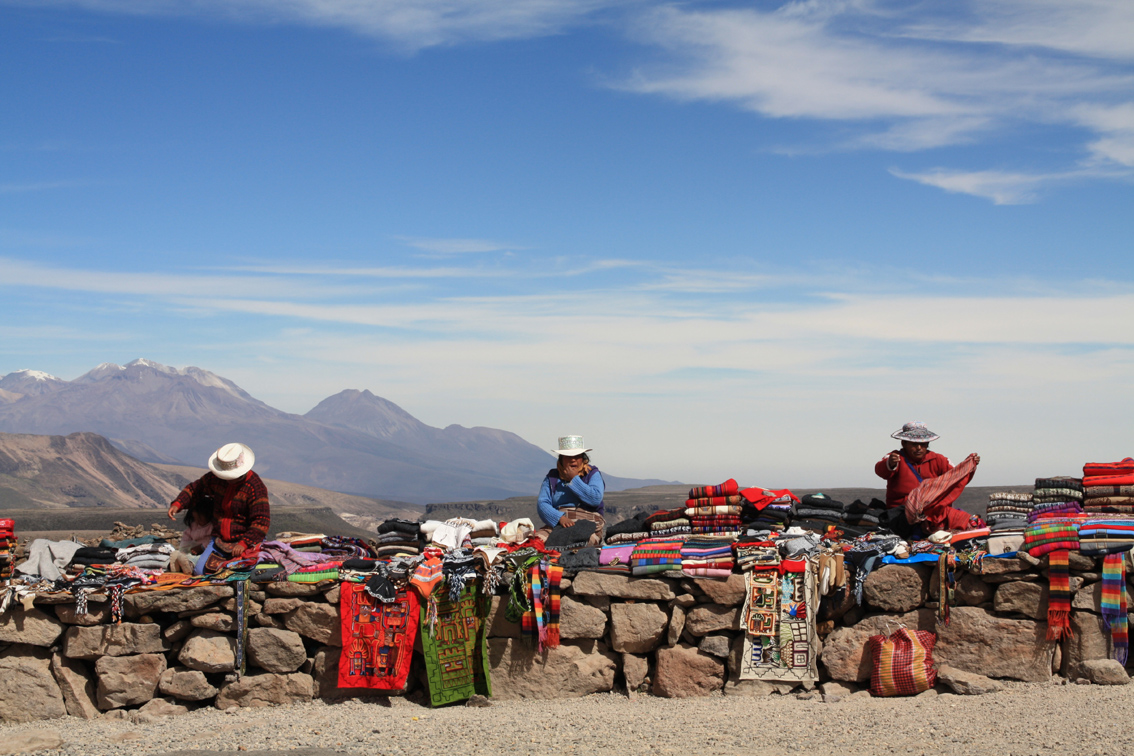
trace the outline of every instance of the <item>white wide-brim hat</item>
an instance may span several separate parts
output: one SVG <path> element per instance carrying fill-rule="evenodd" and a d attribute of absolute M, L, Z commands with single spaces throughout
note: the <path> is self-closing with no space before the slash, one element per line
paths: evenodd
<path fill-rule="evenodd" d="M 929 430 L 924 422 L 912 421 L 914 422 L 908 422 L 898 431 L 892 434 L 891 438 L 919 443 L 928 443 L 936 440 L 941 437 Z"/>
<path fill-rule="evenodd" d="M 252 469 L 255 461 L 255 455 L 249 447 L 241 443 L 230 443 L 223 446 L 211 455 L 208 461 L 208 466 L 214 475 L 224 480 L 233 480 L 239 478 Z"/>
<path fill-rule="evenodd" d="M 558 438 L 558 444 L 559 448 L 551 451 L 559 456 L 577 456 L 593 450 L 589 448 L 585 448 L 585 444 L 582 436 L 576 435 L 570 435 Z"/>

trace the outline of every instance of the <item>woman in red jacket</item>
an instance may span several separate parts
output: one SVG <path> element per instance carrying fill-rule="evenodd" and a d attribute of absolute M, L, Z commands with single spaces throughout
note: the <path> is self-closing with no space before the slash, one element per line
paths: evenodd
<path fill-rule="evenodd" d="M 954 467 L 945 456 L 929 450 L 929 443 L 940 438 L 920 422 L 909 422 L 891 436 L 901 441 L 901 449 L 892 451 L 875 465 L 876 474 L 887 481 L 886 504 L 888 508 L 904 507 L 908 495 L 925 480 L 941 476 Z M 961 530 L 977 524 L 983 524 L 980 518 L 946 504 L 936 509 L 932 518 L 927 520 L 927 524 L 934 529 L 949 530 Z M 980 463 L 979 455 L 973 455 L 973 463 Z"/>

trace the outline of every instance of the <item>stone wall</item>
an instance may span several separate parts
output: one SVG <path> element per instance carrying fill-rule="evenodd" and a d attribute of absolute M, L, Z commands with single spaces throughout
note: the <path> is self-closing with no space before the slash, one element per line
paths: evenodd
<path fill-rule="evenodd" d="M 90 718 L 106 714 L 140 721 L 201 706 L 259 706 L 355 694 L 336 689 L 340 636 L 338 584 L 271 584 L 250 593 L 247 675 L 235 678 L 235 600 L 231 586 L 209 586 L 125 595 L 123 623 L 111 625 L 105 596 L 91 595 L 88 615 L 77 615 L 70 596 L 41 596 L 28 608 L 17 604 L 0 618 L 0 722 L 20 722 L 68 715 Z M 792 690 L 791 684 L 738 681 L 743 575 L 725 580 L 627 577 L 586 571 L 564 581 L 560 621 L 562 644 L 538 654 L 504 616 L 505 597 L 493 597 L 488 642 L 495 699 L 574 697 L 616 689 L 668 697 L 702 696 L 720 690 L 729 695 L 759 695 Z M 938 633 L 937 662 L 956 671 L 1033 682 L 1049 681 L 1054 675 L 1103 681 L 1099 667 L 1109 667 L 1110 682 L 1115 680 L 1109 636 L 1100 612 L 1101 561 L 1071 553 L 1072 637 L 1057 643 L 1046 640 L 1047 562 L 1027 557 L 984 560 L 981 574 L 959 573 L 949 626 L 936 626 L 937 587 L 934 565 L 886 565 L 874 571 L 865 582 L 863 604 L 826 597 L 819 614 L 821 679 L 848 691 L 869 680 L 870 660 L 864 649 L 869 635 L 890 632 L 901 623 Z M 423 677 L 418 659 L 407 694 L 420 696 Z"/>

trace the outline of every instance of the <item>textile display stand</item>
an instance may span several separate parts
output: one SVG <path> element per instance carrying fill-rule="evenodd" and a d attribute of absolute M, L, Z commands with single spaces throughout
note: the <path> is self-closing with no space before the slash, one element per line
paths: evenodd
<path fill-rule="evenodd" d="M 428 615 L 432 613 L 426 605 L 421 607 L 422 649 L 432 707 L 468 700 L 475 694 L 491 696 L 490 670 L 487 649 L 487 606 L 490 598 L 479 591 L 476 583 L 472 582 L 462 591 L 457 601 L 448 601 L 447 592 L 436 592 L 429 601 L 436 604 L 435 620 L 430 628 Z"/>
<path fill-rule="evenodd" d="M 818 608 L 815 560 L 804 559 L 793 561 L 789 560 L 767 569 L 756 568 L 746 573 L 746 592 L 743 614 L 744 643 L 740 669 L 740 679 L 796 682 L 817 681 L 818 638 L 815 619 Z"/>

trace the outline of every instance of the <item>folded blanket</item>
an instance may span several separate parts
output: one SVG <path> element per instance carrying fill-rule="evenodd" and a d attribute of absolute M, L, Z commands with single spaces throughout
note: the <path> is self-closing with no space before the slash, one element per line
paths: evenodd
<path fill-rule="evenodd" d="M 993 502 L 1011 502 L 1023 504 L 1027 504 L 1032 501 L 1033 493 L 1001 492 L 994 492 L 989 495 L 989 502 L 991 507 Z"/>
<path fill-rule="evenodd" d="M 1082 501 L 1084 497 L 1084 493 L 1073 489 L 1063 488 L 1052 488 L 1050 489 L 1037 489 L 1033 496 L 1033 501 L 1035 504 L 1062 501 Z"/>
<path fill-rule="evenodd" d="M 631 569 L 630 565 L 632 553 L 635 547 L 633 543 L 628 545 L 606 546 L 602 547 L 599 554 L 599 571 L 612 572 L 629 574 Z"/>
<path fill-rule="evenodd" d="M 1130 505 L 1134 504 L 1134 496 L 1117 495 L 1113 496 L 1100 496 L 1087 499 L 1084 500 L 1084 505 L 1102 506 L 1113 505 Z"/>
<path fill-rule="evenodd" d="M 1122 474 L 1103 476 L 1092 476 L 1083 480 L 1084 487 L 1115 486 L 1130 486 L 1134 485 L 1134 473 L 1126 473 Z"/>
<path fill-rule="evenodd" d="M 1117 496 L 1134 496 L 1134 485 L 1129 485 L 1123 486 L 1093 486 L 1085 487 L 1085 499 L 1100 497 Z"/>
<path fill-rule="evenodd" d="M 1086 517 L 1081 516 L 1077 518 L 1057 518 L 1039 521 L 1028 526 L 1024 535 L 1024 547 L 1032 557 L 1039 557 L 1054 551 L 1067 551 L 1077 549 L 1079 544 L 1078 535 L 1078 529 L 1081 523 L 1086 521 Z"/>
<path fill-rule="evenodd" d="M 829 509 L 820 509 L 810 508 L 801 503 L 797 508 L 796 517 L 807 519 L 820 520 L 825 520 L 833 523 L 841 521 L 842 517 L 842 513 L 838 511 Z"/>
<path fill-rule="evenodd" d="M 735 496 L 709 497 L 693 498 L 687 499 L 685 503 L 687 508 L 722 506 L 740 506 L 742 501 L 741 497 L 737 495 Z"/>
<path fill-rule="evenodd" d="M 803 496 L 800 501 L 800 507 L 805 507 L 811 509 L 827 509 L 841 512 L 846 509 L 846 505 L 842 502 L 831 498 L 823 493 L 816 493 Z"/>
<path fill-rule="evenodd" d="M 1053 477 L 1051 478 L 1039 478 L 1035 479 L 1034 488 L 1038 490 L 1041 489 L 1069 489 L 1083 491 L 1083 481 L 1079 479 L 1067 477 Z"/>
<path fill-rule="evenodd" d="M 1130 474 L 1134 474 L 1134 458 L 1128 457 L 1118 462 L 1102 463 L 1086 463 L 1083 467 L 1083 478 L 1121 475 Z"/>
<path fill-rule="evenodd" d="M 651 526 L 656 523 L 662 523 L 674 520 L 687 520 L 684 512 L 685 506 L 671 510 L 660 510 L 649 515 L 644 521 L 647 527 Z"/>
<path fill-rule="evenodd" d="M 394 531 L 409 534 L 416 535 L 421 532 L 421 527 L 422 523 L 408 520 L 395 518 L 395 519 L 386 520 L 377 527 L 377 533 L 382 534 Z"/>
<path fill-rule="evenodd" d="M 608 534 L 606 538 L 607 545 L 616 545 L 639 542 L 651 536 L 649 532 L 626 532 L 622 533 Z"/>
<path fill-rule="evenodd" d="M 739 517 L 743 508 L 738 504 L 734 505 L 708 505 L 688 506 L 684 511 L 686 516 L 692 517 L 697 516 L 730 515 Z"/>
<path fill-rule="evenodd" d="M 1030 523 L 1043 518 L 1060 515 L 1069 515 L 1080 514 L 1084 511 L 1081 504 L 1077 502 L 1057 502 L 1059 503 L 1039 504 L 1026 516 L 1026 521 Z"/>
<path fill-rule="evenodd" d="M 573 553 L 569 552 L 561 554 L 559 560 L 559 565 L 563 568 L 565 572 L 577 572 L 583 570 L 589 570 L 599 567 L 600 548 L 585 547 Z"/>
<path fill-rule="evenodd" d="M 907 497 L 904 506 L 906 517 L 910 523 L 917 523 L 934 516 L 937 512 L 947 509 L 961 494 L 974 475 L 977 467 L 976 455 L 970 454 L 960 464 L 937 477 L 925 479 L 914 488 Z"/>
<path fill-rule="evenodd" d="M 632 551 L 631 558 L 631 570 L 634 575 L 645 575 L 679 569 L 681 564 L 681 549 L 684 543 L 684 538 L 651 538 L 639 542 Z"/>
<path fill-rule="evenodd" d="M 692 488 L 689 493 L 689 498 L 692 499 L 723 496 L 730 496 L 738 494 L 739 488 L 737 481 L 733 479 L 729 479 L 723 483 L 715 486 L 702 486 Z"/>
<path fill-rule="evenodd" d="M 1134 518 L 1114 518 L 1100 519 L 1090 518 L 1079 526 L 1079 537 L 1080 551 L 1085 555 L 1096 555 L 1126 552 L 1134 548 Z"/>
<path fill-rule="evenodd" d="M 608 538 L 611 536 L 626 533 L 642 533 L 649 528 L 643 524 L 648 517 L 650 513 L 642 512 L 629 519 L 623 520 L 612 525 L 607 525 L 605 532 Z"/>

